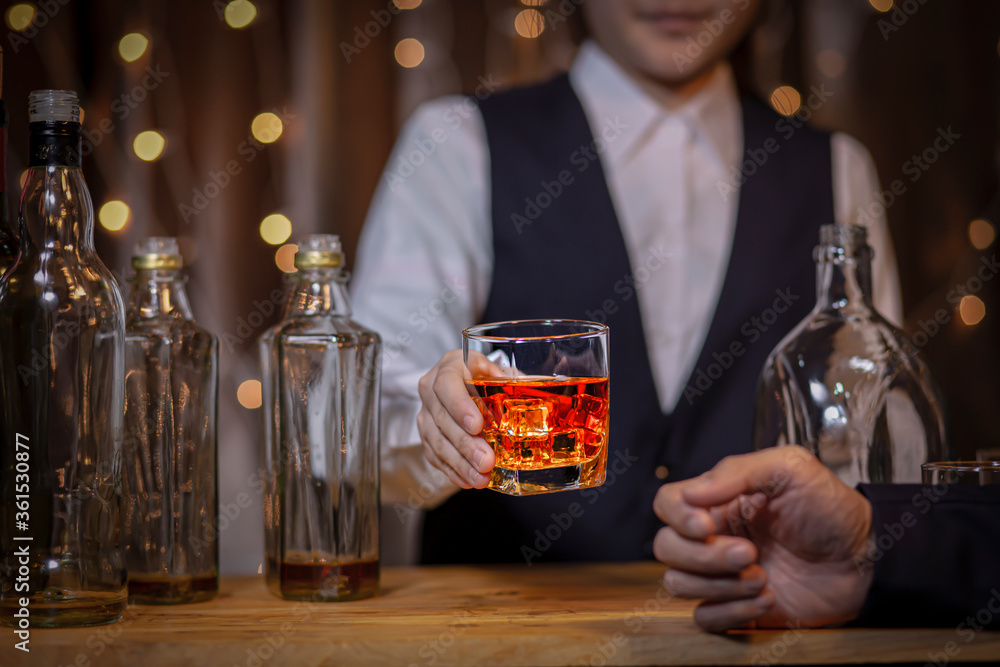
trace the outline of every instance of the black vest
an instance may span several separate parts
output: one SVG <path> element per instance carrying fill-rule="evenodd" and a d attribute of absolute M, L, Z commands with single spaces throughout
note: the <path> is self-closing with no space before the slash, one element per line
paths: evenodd
<path fill-rule="evenodd" d="M 767 355 L 815 304 L 815 271 L 812 256 L 820 225 L 834 223 L 830 135 L 792 124 L 754 99 L 742 99 L 745 157 L 759 158 L 744 164 L 733 247 L 717 308 L 695 369 L 673 413 L 664 415 L 657 399 L 634 283 L 652 264 L 631 265 L 599 158 L 605 128 L 591 128 L 566 74 L 546 83 L 493 95 L 481 104 L 490 154 L 494 267 L 491 291 L 481 322 L 535 318 L 606 319 L 609 326 L 611 408 L 607 480 L 602 487 L 529 497 L 511 497 L 487 490 L 461 491 L 425 517 L 423 562 L 541 562 L 562 560 L 615 561 L 651 558 L 651 542 L 660 524 L 651 507 L 661 481 L 653 471 L 666 465 L 670 482 L 700 474 L 726 455 L 750 452 L 756 382 Z M 614 138 L 616 129 L 610 124 L 605 138 Z"/>

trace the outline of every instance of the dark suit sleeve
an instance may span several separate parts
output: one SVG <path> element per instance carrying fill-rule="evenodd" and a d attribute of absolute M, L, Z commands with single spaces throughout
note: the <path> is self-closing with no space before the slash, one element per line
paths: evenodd
<path fill-rule="evenodd" d="M 871 484 L 861 484 L 858 488 L 873 505 L 873 541 L 869 544 L 868 559 L 858 563 L 859 568 L 873 567 L 874 579 L 861 614 L 852 625 L 925 627 L 950 625 L 968 633 L 983 628 L 1000 629 L 1000 485 L 978 487 Z"/>

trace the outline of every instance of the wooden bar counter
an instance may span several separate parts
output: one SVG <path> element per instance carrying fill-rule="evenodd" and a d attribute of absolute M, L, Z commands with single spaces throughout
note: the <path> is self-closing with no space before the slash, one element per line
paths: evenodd
<path fill-rule="evenodd" d="M 14 649 L 13 631 L 4 628 L 0 666 L 66 666 L 165 667 L 207 665 L 214 667 L 293 667 L 399 665 L 410 667 L 458 665 L 718 665 L 837 664 L 891 662 L 927 663 L 1000 661 L 1000 633 L 979 632 L 970 643 L 953 628 L 881 630 L 853 629 L 742 631 L 719 636 L 702 632 L 692 624 L 692 602 L 672 600 L 659 583 L 664 567 L 655 563 L 632 564 L 390 568 L 383 571 L 381 591 L 376 598 L 346 603 L 285 602 L 269 594 L 261 577 L 224 579 L 219 597 L 207 603 L 169 607 L 131 606 L 122 621 L 113 625 L 67 630 L 32 630 L 29 654 Z"/>

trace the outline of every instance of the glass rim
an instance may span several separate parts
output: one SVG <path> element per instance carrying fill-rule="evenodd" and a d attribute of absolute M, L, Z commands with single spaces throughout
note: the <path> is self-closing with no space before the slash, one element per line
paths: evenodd
<path fill-rule="evenodd" d="M 609 330 L 607 325 L 592 321 L 569 319 L 526 319 L 524 320 L 512 320 L 480 324 L 464 329 L 462 333 L 464 340 L 523 342 L 533 341 L 560 340 L 596 337 L 608 334 Z M 570 333 L 535 336 L 494 336 L 486 335 L 479 332 L 491 329 L 505 327 L 549 326 L 555 325 L 578 326 L 586 330 Z"/>
<path fill-rule="evenodd" d="M 978 472 L 984 469 L 989 470 L 1000 470 L 1000 461 L 979 461 L 962 460 L 958 461 L 951 461 L 929 462 L 921 464 L 921 469 L 930 471 L 934 470 L 949 471 Z"/>

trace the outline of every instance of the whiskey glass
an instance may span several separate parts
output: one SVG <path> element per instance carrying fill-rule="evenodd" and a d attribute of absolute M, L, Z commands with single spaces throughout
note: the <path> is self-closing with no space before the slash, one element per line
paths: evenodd
<path fill-rule="evenodd" d="M 469 373 L 466 385 L 485 420 L 480 436 L 493 448 L 496 460 L 487 488 L 506 494 L 522 496 L 601 486 L 606 474 L 609 416 L 609 382 L 608 329 L 604 324 L 573 320 L 522 320 L 477 325 L 463 331 L 463 354 Z"/>
<path fill-rule="evenodd" d="M 1000 484 L 1000 461 L 942 461 L 922 464 L 922 483 L 935 485 L 939 484 L 973 486 L 981 486 L 993 484 Z"/>

